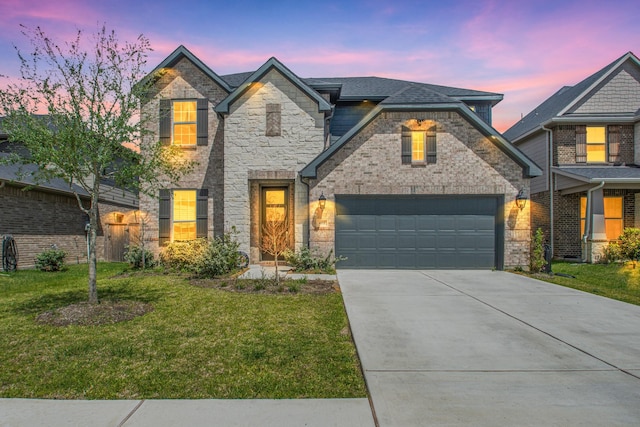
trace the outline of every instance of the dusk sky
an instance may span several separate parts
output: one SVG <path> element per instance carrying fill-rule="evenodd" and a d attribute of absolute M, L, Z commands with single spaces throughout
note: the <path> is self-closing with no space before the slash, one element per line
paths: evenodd
<path fill-rule="evenodd" d="M 40 27 L 56 41 L 70 40 L 79 28 L 90 34 L 103 24 L 115 30 L 121 40 L 133 40 L 141 33 L 148 37 L 154 50 L 149 56 L 149 72 L 177 47 L 183 44 L 218 74 L 254 71 L 273 55 L 300 77 L 378 76 L 502 93 L 505 99 L 494 109 L 494 128 L 503 131 L 564 85 L 573 85 L 629 51 L 640 54 L 640 0 L 539 0 L 449 0 L 431 1 L 389 0 L 383 1 L 229 0 L 225 1 L 107 0 L 0 0 L 0 74 L 18 77 L 19 65 L 14 45 L 28 54 L 31 49 L 19 26 Z"/>

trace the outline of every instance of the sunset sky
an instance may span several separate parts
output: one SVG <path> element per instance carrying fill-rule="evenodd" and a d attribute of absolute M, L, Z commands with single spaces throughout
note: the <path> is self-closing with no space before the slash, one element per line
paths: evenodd
<path fill-rule="evenodd" d="M 40 27 L 55 40 L 70 40 L 79 28 L 91 34 L 103 23 L 116 31 L 121 40 L 133 40 L 141 33 L 148 37 L 154 50 L 149 56 L 149 71 L 182 43 L 218 74 L 253 71 L 274 55 L 300 77 L 378 76 L 502 93 L 505 99 L 494 109 L 494 127 L 502 132 L 562 86 L 576 83 L 629 51 L 640 54 L 640 0 L 539 0 L 459 0 L 421 1 L 399 0 L 342 1 L 270 0 L 184 1 L 110 0 L 0 0 L 0 74 L 16 77 L 20 71 L 14 45 L 28 54 L 30 47 L 19 26 Z"/>

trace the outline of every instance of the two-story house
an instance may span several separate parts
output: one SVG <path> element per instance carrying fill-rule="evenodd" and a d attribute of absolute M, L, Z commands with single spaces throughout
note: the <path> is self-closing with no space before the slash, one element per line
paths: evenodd
<path fill-rule="evenodd" d="M 500 268 L 528 264 L 530 235 L 529 209 L 516 196 L 529 193 L 529 179 L 542 173 L 537 166 L 491 127 L 491 108 L 503 98 L 500 94 L 375 77 L 323 78 L 301 78 L 273 57 L 253 72 L 220 76 L 181 45 L 152 72 L 156 81 L 142 111 L 159 119 L 149 128 L 162 143 L 178 146 L 186 158 L 197 161 L 199 166 L 176 185 L 160 190 L 156 198 L 141 197 L 140 206 L 149 216 L 148 232 L 155 236 L 154 250 L 172 241 L 216 236 L 235 227 L 241 249 L 248 253 L 253 264 L 270 258 L 259 249 L 266 220 L 280 218 L 287 223 L 292 248 L 308 247 L 325 255 L 329 252 L 349 258 L 339 265 L 354 268 Z"/>
<path fill-rule="evenodd" d="M 620 235 L 625 227 L 640 227 L 640 60 L 630 52 L 573 86 L 563 87 L 506 131 L 503 135 L 544 169 L 542 175 L 531 180 L 532 229 L 541 228 L 546 234 L 556 257 L 581 258 L 592 263 L 601 257 L 603 247 Z"/>

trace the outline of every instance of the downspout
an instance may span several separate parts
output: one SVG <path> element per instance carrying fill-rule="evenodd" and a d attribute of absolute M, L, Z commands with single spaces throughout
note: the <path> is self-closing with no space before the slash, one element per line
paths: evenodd
<path fill-rule="evenodd" d="M 551 129 L 545 127 L 545 125 L 542 125 L 542 129 L 548 132 L 548 178 L 549 194 L 550 192 L 549 201 L 549 205 L 550 231 L 549 235 L 550 243 L 549 241 L 551 255 L 553 258 L 554 250 L 554 188 L 552 166 L 553 168 L 553 134 Z"/>
<path fill-rule="evenodd" d="M 592 192 L 601 189 L 605 184 L 604 180 L 595 187 L 592 188 L 587 191 L 587 196 L 585 214 L 585 226 L 584 233 L 582 237 L 583 244 L 587 243 L 588 236 L 590 232 L 591 224 L 591 216 L 592 218 L 591 210 L 591 206 Z M 586 257 L 585 259 L 585 254 L 583 252 L 582 260 L 584 262 L 588 261 Z"/>
<path fill-rule="evenodd" d="M 307 218 L 306 223 L 307 221 L 306 240 L 306 246 L 309 250 L 310 248 L 310 233 L 311 223 L 310 218 L 311 220 L 310 211 L 310 186 L 308 180 L 308 178 L 303 178 L 301 175 L 300 180 L 307 188 L 307 199 L 306 204 L 307 214 Z"/>

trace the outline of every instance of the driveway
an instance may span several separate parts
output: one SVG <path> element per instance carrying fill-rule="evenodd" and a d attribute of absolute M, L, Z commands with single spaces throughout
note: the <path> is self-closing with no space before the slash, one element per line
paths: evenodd
<path fill-rule="evenodd" d="M 379 426 L 640 426 L 640 307 L 557 286 L 525 277 L 498 271 L 456 271 L 338 270 L 338 276 L 353 334 L 360 357 Z"/>

